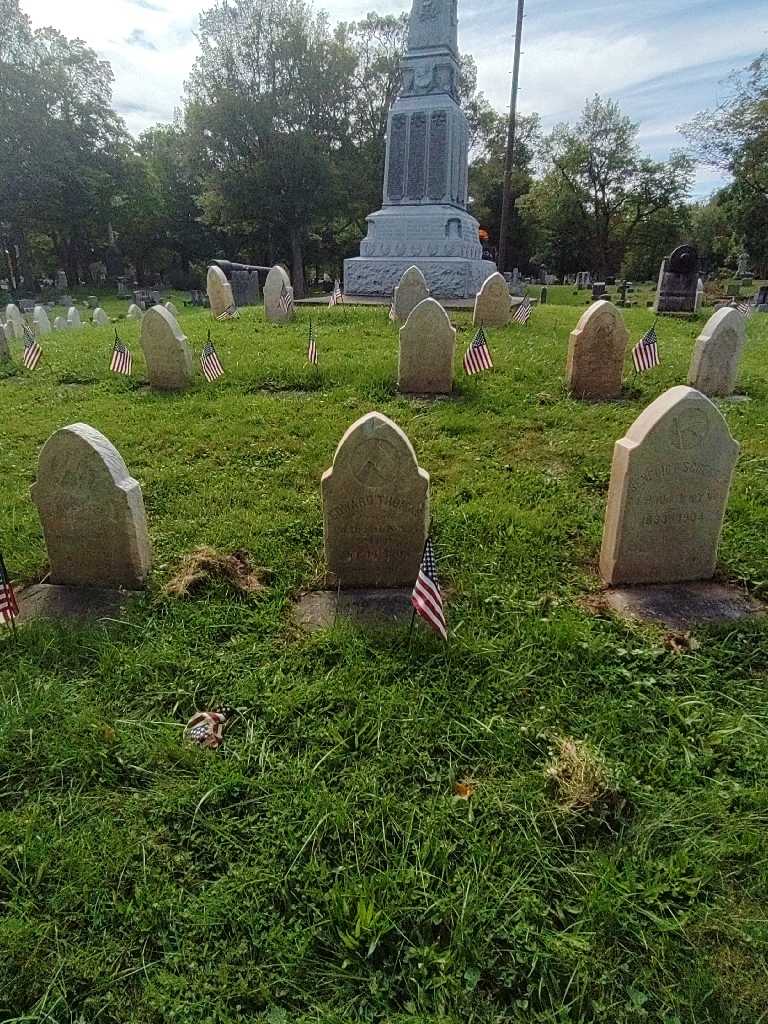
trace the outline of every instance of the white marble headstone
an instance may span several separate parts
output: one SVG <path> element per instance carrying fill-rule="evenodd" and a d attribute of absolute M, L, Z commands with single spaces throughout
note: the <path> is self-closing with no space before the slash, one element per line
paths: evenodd
<path fill-rule="evenodd" d="M 163 305 L 157 305 L 152 307 L 145 313 L 141 322 L 141 346 L 145 356 L 151 387 L 157 390 L 182 390 L 188 387 L 193 379 L 193 355 L 186 338 L 175 319 Z"/>

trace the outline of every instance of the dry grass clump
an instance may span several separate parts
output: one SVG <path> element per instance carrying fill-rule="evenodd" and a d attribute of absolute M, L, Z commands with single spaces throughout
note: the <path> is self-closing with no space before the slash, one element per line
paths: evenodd
<path fill-rule="evenodd" d="M 553 757 L 544 771 L 561 808 L 572 813 L 589 813 L 601 815 L 619 810 L 625 802 L 617 790 L 610 772 L 603 758 L 588 742 L 568 737 L 557 737 L 554 742 Z"/>
<path fill-rule="evenodd" d="M 201 546 L 183 557 L 179 567 L 164 588 L 164 592 L 167 596 L 185 598 L 199 591 L 215 579 L 223 580 L 244 594 L 260 593 L 266 588 L 267 570 L 252 566 L 247 553 L 241 549 L 229 554 L 225 554 L 207 546 Z"/>

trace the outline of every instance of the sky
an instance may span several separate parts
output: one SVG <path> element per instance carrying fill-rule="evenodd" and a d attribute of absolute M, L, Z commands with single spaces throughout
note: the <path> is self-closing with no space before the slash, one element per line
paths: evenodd
<path fill-rule="evenodd" d="M 732 69 L 743 67 L 768 45 L 765 0 L 528 0 L 525 9 L 519 102 L 522 112 L 539 112 L 545 130 L 559 121 L 576 121 L 585 99 L 597 92 L 613 98 L 639 125 L 642 150 L 659 160 L 686 143 L 675 129 L 698 111 L 715 106 L 728 92 L 725 80 Z M 159 121 L 170 121 L 183 93 L 183 84 L 198 50 L 195 35 L 199 13 L 213 3 L 196 0 L 20 0 L 35 26 L 52 25 L 70 37 L 78 36 L 111 62 L 115 77 L 114 105 L 134 134 Z M 473 55 L 478 65 L 478 86 L 499 111 L 508 108 L 515 25 L 515 0 L 459 0 L 459 47 Z M 410 10 L 410 0 L 379 0 L 361 5 L 353 0 L 315 0 L 315 7 L 326 10 L 332 21 L 360 19 L 371 8 L 384 14 Z M 703 198 L 724 182 L 713 168 L 698 167 L 694 194 Z"/>

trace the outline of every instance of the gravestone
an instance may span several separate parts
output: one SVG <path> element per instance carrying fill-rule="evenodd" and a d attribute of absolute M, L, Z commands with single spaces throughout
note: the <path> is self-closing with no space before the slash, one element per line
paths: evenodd
<path fill-rule="evenodd" d="M 511 317 L 509 287 L 501 274 L 497 272 L 488 277 L 483 283 L 475 298 L 473 321 L 474 326 L 478 327 L 482 324 L 487 327 L 503 327 L 507 325 Z"/>
<path fill-rule="evenodd" d="M 176 319 L 178 316 L 178 311 L 173 303 L 169 301 L 165 303 L 165 307 Z"/>
<path fill-rule="evenodd" d="M 218 266 L 209 266 L 207 274 L 207 293 L 212 314 L 215 318 L 235 305 L 232 288 L 223 271 Z"/>
<path fill-rule="evenodd" d="M 6 322 L 10 320 L 15 322 L 22 323 L 22 316 L 19 307 L 12 303 L 6 306 L 5 315 Z"/>
<path fill-rule="evenodd" d="M 592 284 L 592 297 L 594 301 L 598 300 L 607 294 L 605 282 L 597 282 Z"/>
<path fill-rule="evenodd" d="M 670 388 L 643 411 L 614 449 L 600 560 L 601 577 L 610 585 L 667 583 L 708 579 L 714 575 L 718 544 L 739 447 L 718 409 L 705 395 L 684 385 Z"/>
<path fill-rule="evenodd" d="M 231 287 L 234 299 L 234 302 L 237 307 L 246 306 L 248 303 L 248 294 L 250 275 L 249 271 L 237 270 L 231 271 Z"/>
<path fill-rule="evenodd" d="M 75 586 L 100 586 L 135 589 L 143 586 L 152 562 L 141 487 L 129 474 L 122 457 L 105 436 L 86 424 L 77 423 L 58 430 L 47 440 L 40 454 L 36 482 L 32 488 L 32 497 L 41 518 L 51 569 L 51 584 Z"/>
<path fill-rule="evenodd" d="M 419 467 L 413 447 L 404 432 L 392 421 L 378 412 L 372 412 L 357 420 L 344 434 L 335 453 L 332 467 L 323 474 L 321 485 L 323 506 L 325 551 L 328 567 L 343 587 L 382 587 L 412 586 L 418 573 L 429 524 L 429 475 Z"/>
<path fill-rule="evenodd" d="M 768 284 L 760 287 L 755 299 L 755 308 L 757 312 L 768 313 Z"/>
<path fill-rule="evenodd" d="M 421 270 L 415 266 L 411 266 L 403 274 L 394 290 L 394 316 L 397 321 L 405 322 L 413 309 L 422 301 L 430 295 L 425 278 Z"/>
<path fill-rule="evenodd" d="M 0 362 L 4 362 L 11 359 L 11 355 L 9 347 L 9 341 L 12 340 L 7 333 L 7 329 L 0 323 Z"/>
<path fill-rule="evenodd" d="M 566 386 L 574 397 L 585 399 L 611 399 L 621 395 L 624 357 L 629 335 L 618 309 L 607 300 L 599 300 L 591 305 L 581 317 L 575 329 L 570 335 L 566 369 Z"/>
<path fill-rule="evenodd" d="M 64 317 L 59 315 L 54 319 L 53 328 L 54 331 L 59 331 L 67 329 L 67 322 Z"/>
<path fill-rule="evenodd" d="M 33 313 L 33 319 L 39 335 L 43 335 L 51 333 L 52 328 L 45 308 L 41 305 L 35 305 Z"/>
<path fill-rule="evenodd" d="M 98 308 L 99 302 L 98 297 L 94 295 L 87 296 L 86 304 L 88 308 L 93 309 Z"/>
<path fill-rule="evenodd" d="M 656 313 L 691 313 L 695 311 L 699 264 L 698 251 L 691 245 L 681 245 L 674 250 L 671 255 L 663 260 L 660 271 L 654 307 Z"/>
<path fill-rule="evenodd" d="M 248 284 L 246 292 L 246 305 L 259 305 L 261 294 L 258 271 L 254 271 L 249 272 Z"/>
<path fill-rule="evenodd" d="M 291 321 L 294 316 L 294 309 L 292 305 L 287 313 L 281 308 L 279 301 L 284 287 L 288 293 L 289 297 L 293 298 L 293 291 L 288 274 L 282 266 L 278 265 L 272 267 L 267 275 L 263 292 L 265 316 L 270 322 L 283 323 Z"/>
<path fill-rule="evenodd" d="M 694 308 L 694 312 L 699 312 L 703 304 L 704 294 L 704 283 L 700 277 L 697 282 L 697 287 Z"/>
<path fill-rule="evenodd" d="M 547 285 L 541 288 L 539 304 L 542 305 L 547 304 L 548 300 L 548 290 Z"/>
<path fill-rule="evenodd" d="M 689 367 L 688 384 L 709 397 L 724 397 L 732 394 L 735 385 L 744 344 L 746 339 L 745 320 L 741 313 L 733 307 L 724 307 L 719 309 L 710 317 L 696 342 Z"/>
<path fill-rule="evenodd" d="M 70 329 L 78 328 L 81 327 L 81 321 L 79 313 L 75 306 L 71 306 L 68 311 L 67 318 L 67 322 Z"/>
<path fill-rule="evenodd" d="M 110 318 L 101 307 L 97 307 L 94 311 L 92 317 L 93 323 L 98 326 L 104 326 L 110 324 Z"/>
<path fill-rule="evenodd" d="M 143 313 L 139 306 L 134 303 L 130 303 L 129 307 L 126 315 L 127 319 L 140 321 L 143 317 Z"/>
<path fill-rule="evenodd" d="M 24 342 L 26 338 L 23 322 L 22 320 L 9 319 L 6 323 L 6 333 L 10 338 L 13 337 L 16 341 Z"/>
<path fill-rule="evenodd" d="M 66 273 L 62 270 L 57 270 L 55 277 L 55 286 L 58 292 L 62 292 L 68 288 L 68 282 Z"/>
<path fill-rule="evenodd" d="M 429 394 L 449 394 L 453 385 L 453 364 L 456 330 L 452 327 L 447 313 L 434 298 L 426 298 L 416 306 L 399 332 L 399 353 L 398 382 L 399 390 L 404 393 Z"/>
<path fill-rule="evenodd" d="M 155 305 L 145 313 L 142 320 L 140 342 L 146 360 L 151 388 L 158 390 L 182 390 L 188 387 L 193 379 L 193 356 L 186 339 L 174 317 L 162 305 Z"/>

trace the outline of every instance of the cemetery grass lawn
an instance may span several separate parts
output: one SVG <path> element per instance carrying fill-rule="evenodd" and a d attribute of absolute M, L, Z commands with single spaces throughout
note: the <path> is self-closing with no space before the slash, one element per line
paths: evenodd
<path fill-rule="evenodd" d="M 655 396 L 684 379 L 693 341 L 704 322 L 659 321 L 662 369 L 629 383 L 622 401 L 594 405 L 569 400 L 561 385 L 568 336 L 582 310 L 553 304 L 536 310 L 530 327 L 488 331 L 496 371 L 467 381 L 459 363 L 472 334 L 468 314 L 451 314 L 458 327 L 456 397 L 430 404 L 396 395 L 397 340 L 384 309 L 314 309 L 321 369 L 305 365 L 308 308 L 290 328 L 266 326 L 261 308 L 211 328 L 227 377 L 179 396 L 149 393 L 135 323 L 118 325 L 134 354 L 134 380 L 109 375 L 110 327 L 44 337 L 44 360 L 35 374 L 4 371 L 0 545 L 14 579 L 30 582 L 47 572 L 40 525 L 28 495 L 40 447 L 55 428 L 83 420 L 109 436 L 143 487 L 156 561 L 149 592 L 109 631 L 40 623 L 0 637 L 0 1018 L 18 1022 L 346 1024 L 355 1020 L 401 1024 L 600 1021 L 757 1024 L 768 1007 L 768 633 L 761 622 L 696 632 L 694 642 L 589 614 L 582 598 L 599 590 L 595 572 L 613 443 Z M 417 625 L 410 651 L 404 635 L 338 628 L 307 637 L 291 624 L 292 599 L 323 575 L 320 479 L 345 428 L 375 408 L 404 428 L 432 479 L 434 540 L 448 600 L 449 646 Z M 720 405 L 742 447 L 720 551 L 720 574 L 768 599 L 768 317 L 752 318 L 739 386 L 752 401 Z M 181 555 L 200 544 L 246 551 L 272 575 L 264 597 L 239 598 L 220 584 L 185 602 L 161 594 Z M 222 701 L 239 708 L 222 755 L 184 747 L 180 731 L 192 712 Z M 567 809 L 546 770 L 559 748 L 591 778 L 580 809 Z M 198 355 L 212 321 L 205 310 L 181 313 L 181 323 Z M 653 320 L 647 309 L 625 312 L 633 344 Z M 457 782 L 474 790 L 468 801 L 453 795 Z"/>

